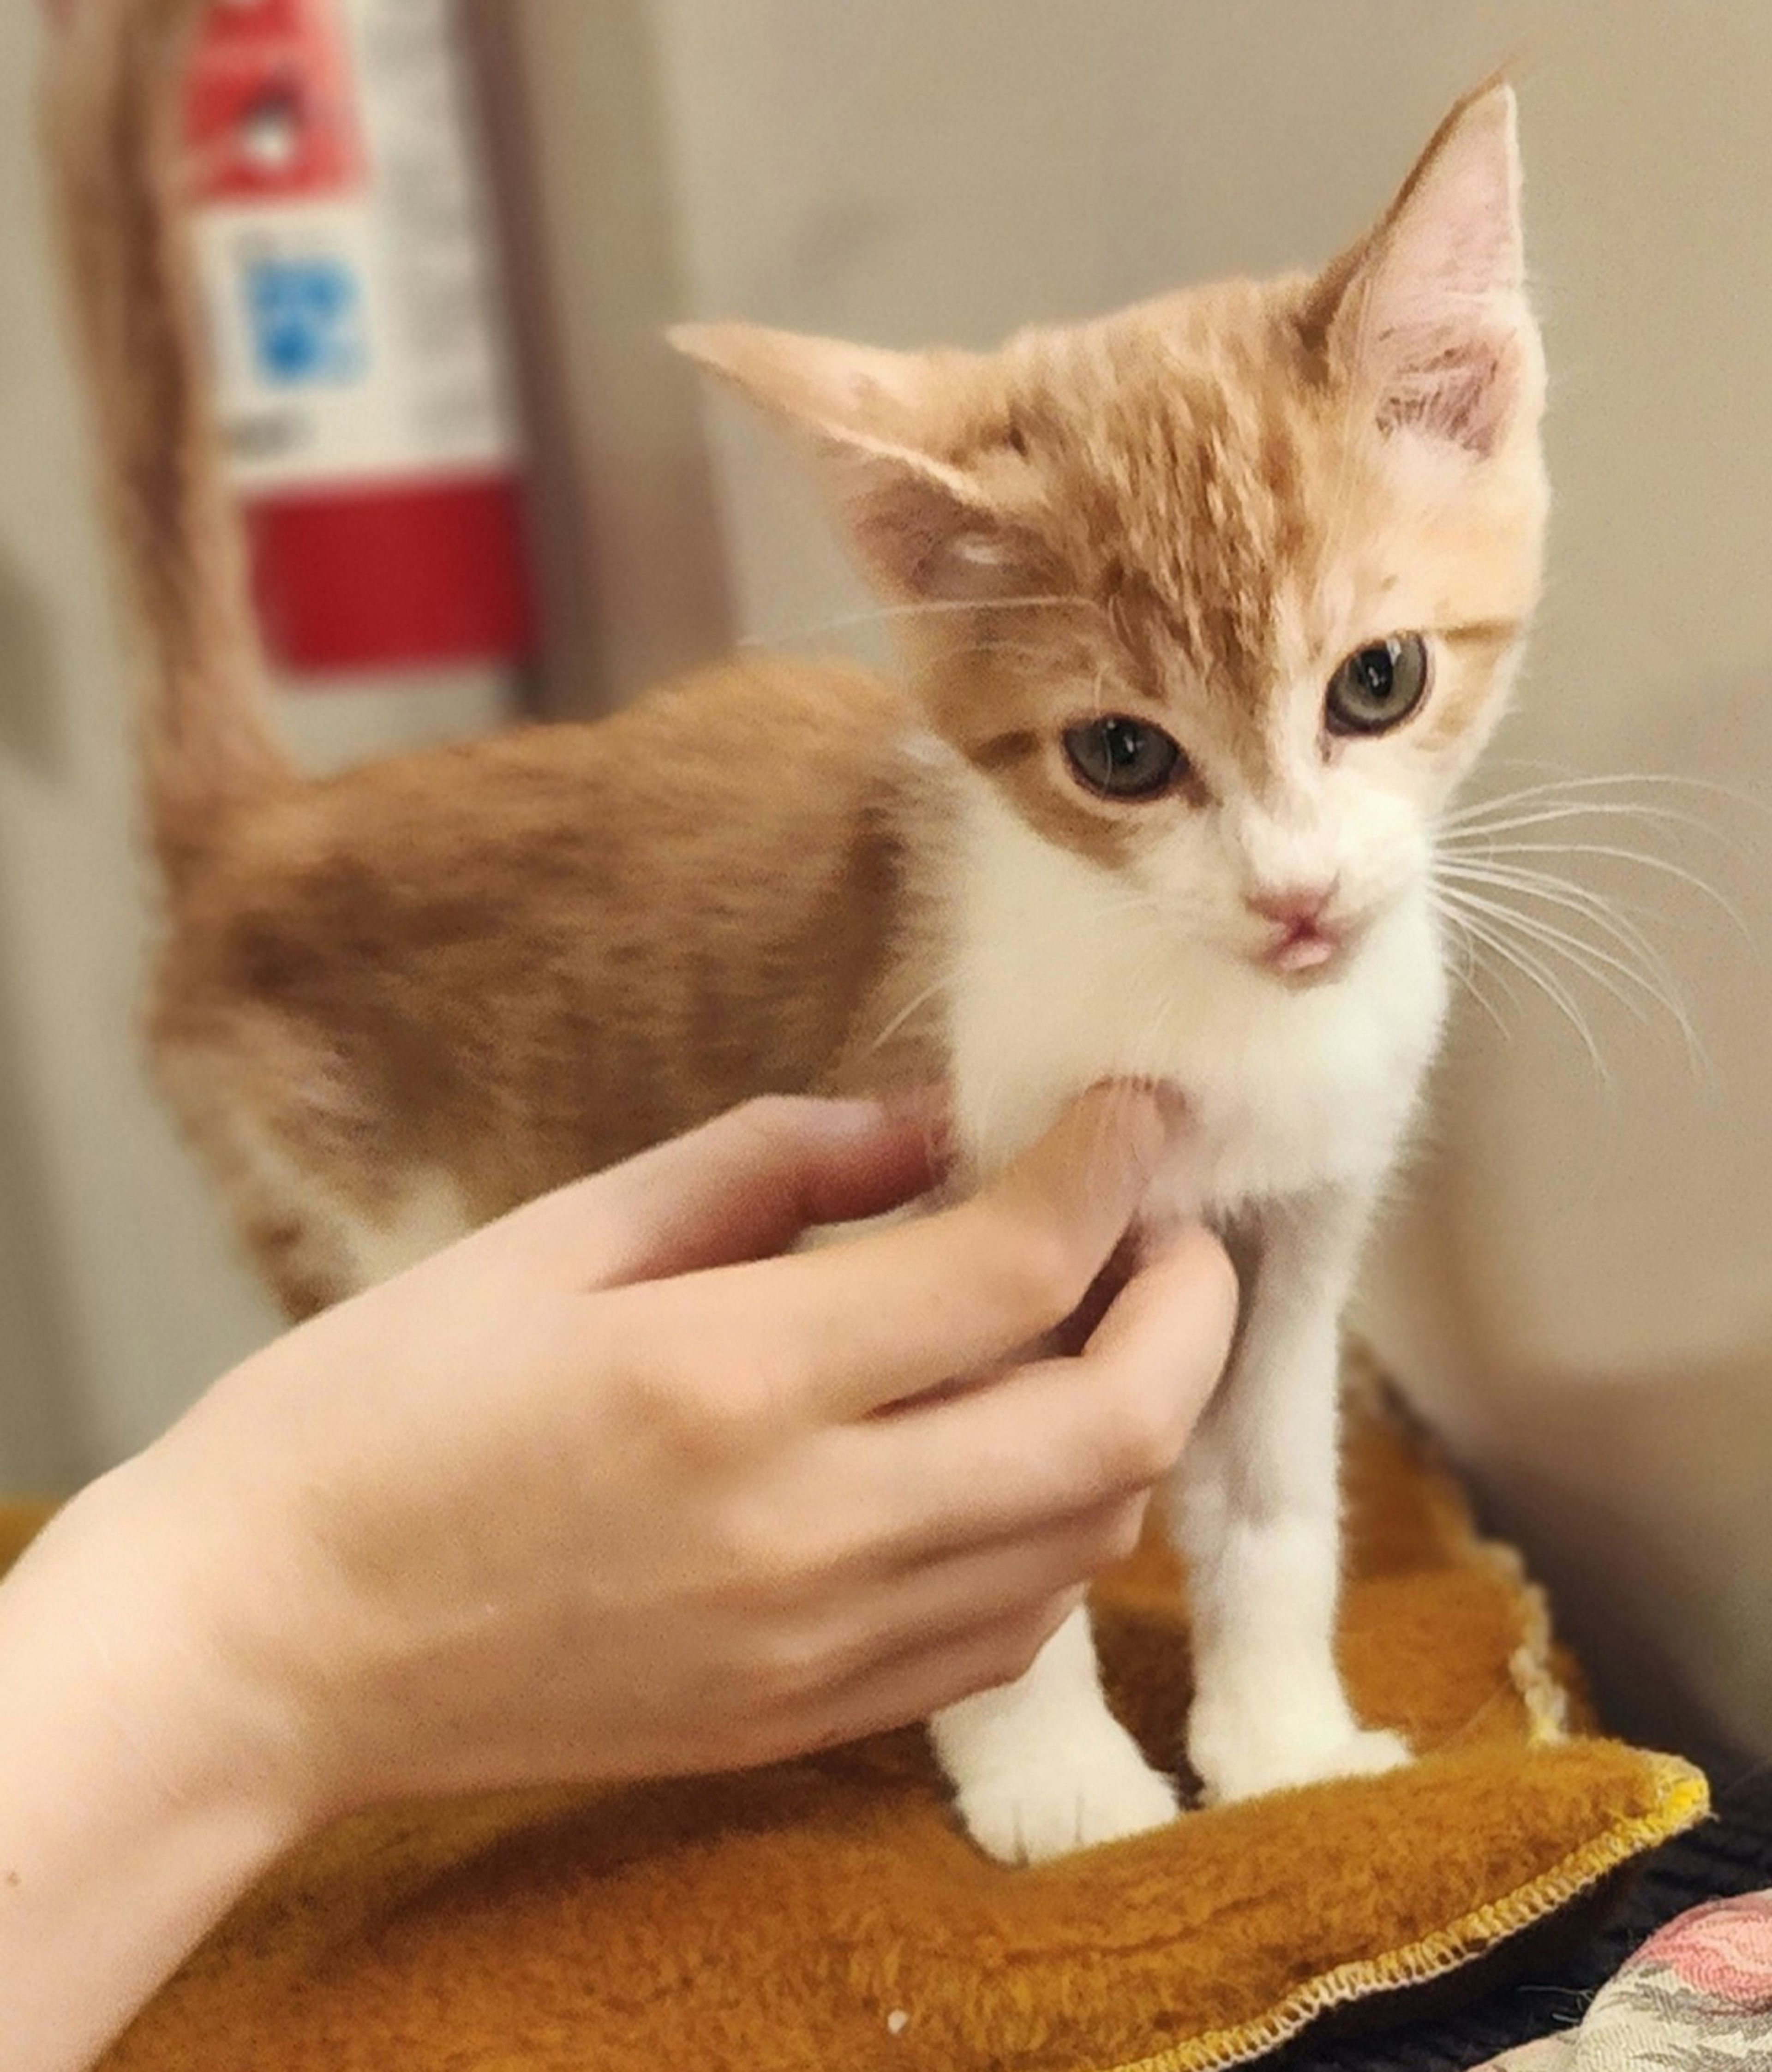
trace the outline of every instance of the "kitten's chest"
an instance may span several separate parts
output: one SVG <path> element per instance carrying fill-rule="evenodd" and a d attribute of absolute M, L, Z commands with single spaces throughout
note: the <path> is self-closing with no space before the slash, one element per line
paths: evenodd
<path fill-rule="evenodd" d="M 1174 1084 L 1187 1098 L 1194 1124 L 1184 1160 L 1157 1184 L 1158 1206 L 1184 1213 L 1223 1210 L 1338 1183 L 1371 1183 L 1388 1167 L 1413 1108 L 1443 1014 L 1446 986 L 1435 931 L 1425 906 L 1390 915 L 1343 977 L 1305 993 L 1150 931 L 1127 931 L 1061 945 L 1027 931 L 1016 939 L 974 939 L 956 957 L 948 1021 L 950 1066 L 960 1136 L 973 1160 L 989 1170 L 1013 1157 L 1075 1092 L 1105 1076 L 1145 1077 Z"/>

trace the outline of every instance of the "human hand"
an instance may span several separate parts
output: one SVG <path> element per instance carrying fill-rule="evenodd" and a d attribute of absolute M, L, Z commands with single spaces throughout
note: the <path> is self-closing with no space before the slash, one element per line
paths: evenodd
<path fill-rule="evenodd" d="M 1131 1546 L 1150 1486 L 1173 1462 L 1224 1360 L 1235 1301 L 1225 1256 L 1203 1232 L 1183 1232 L 1145 1262 L 1070 1358 L 1022 1353 L 1071 1314 L 1120 1238 L 1168 1135 L 1151 1097 L 1121 1087 L 1089 1094 L 1004 1178 L 968 1202 L 809 1254 L 777 1256 L 806 1227 L 882 1212 L 933 1178 L 923 1130 L 865 1105 L 768 1101 L 532 1205 L 282 1338 L 216 1385 L 162 1441 L 76 1498 L 0 1587 L 0 1669 L 13 1696 L 0 1721 L 0 1998 L 19 2066 L 48 2072 L 81 2066 L 276 1856 L 335 1814 L 383 1797 L 750 1764 L 916 1718 L 1021 1671 L 1098 1568 Z"/>
<path fill-rule="evenodd" d="M 1223 1253 L 1203 1232 L 1184 1232 L 1129 1283 L 1076 1359 L 1036 1359 L 959 1395 L 931 1392 L 1004 1363 L 1074 1310 L 1123 1233 L 1169 1134 L 1149 1095 L 1112 1087 L 1086 1096 L 1009 1175 L 970 1202 L 809 1254 L 771 1257 L 808 1227 L 879 1213 L 930 1183 L 927 1132 L 866 1104 L 764 1102 L 527 1208 L 295 1331 L 245 1364 L 133 1468 L 161 1550 L 190 1594 L 230 1708 L 273 1724 L 287 1788 L 309 1821 L 373 1798 L 567 1778 L 613 1778 L 750 1764 L 904 1722 L 1020 1672 L 1096 1572 L 1133 1544 L 1150 1484 L 1171 1466 L 1223 1362 L 1235 1300 Z"/>

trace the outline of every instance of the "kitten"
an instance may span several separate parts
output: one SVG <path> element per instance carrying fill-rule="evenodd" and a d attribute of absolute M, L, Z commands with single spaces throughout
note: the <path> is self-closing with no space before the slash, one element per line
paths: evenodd
<path fill-rule="evenodd" d="M 150 1028 L 160 1078 L 289 1310 L 321 1305 L 523 1198 L 759 1092 L 935 1075 L 949 1086 L 964 1167 L 979 1174 L 1009 1160 L 1083 1085 L 1129 1073 L 1183 1089 L 1195 1124 L 1186 1166 L 1158 1181 L 1149 1218 L 1209 1217 L 1240 1252 L 1246 1309 L 1234 1364 L 1177 1478 L 1171 1514 L 1190 1568 L 1196 1690 L 1186 1749 L 1211 1799 L 1391 1766 L 1405 1745 L 1355 1720 L 1335 1669 L 1337 1326 L 1371 1208 L 1413 1112 L 1447 1000 L 1430 878 L 1436 821 L 1500 713 L 1538 587 L 1547 496 L 1539 440 L 1543 363 L 1523 283 L 1513 96 L 1495 83 L 1455 107 L 1378 225 L 1321 273 L 1191 290 L 1080 327 L 1026 331 L 997 353 L 896 353 L 729 325 L 686 328 L 676 342 L 808 437 L 864 566 L 907 628 L 905 688 L 844 667 L 759 660 L 703 671 L 591 727 L 550 727 L 304 781 L 271 738 L 239 545 L 205 405 L 176 194 L 173 80 L 194 0 L 122 0 L 80 10 L 56 57 L 56 154 L 124 562 L 148 642 L 148 790 L 167 909 Z M 995 1856 L 1034 1860 L 1169 1819 L 1176 1799 L 1108 1712 L 1080 1613 L 1018 1683 L 944 1712 L 933 1730 L 968 1830 Z"/>

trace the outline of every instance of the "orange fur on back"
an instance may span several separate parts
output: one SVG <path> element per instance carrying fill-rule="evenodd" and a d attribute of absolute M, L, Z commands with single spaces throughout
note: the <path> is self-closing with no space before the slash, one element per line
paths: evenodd
<path fill-rule="evenodd" d="M 883 952 L 898 868 L 890 796 L 902 694 L 861 671 L 777 661 L 719 666 L 656 691 L 600 726 L 528 728 L 484 742 L 388 761 L 232 812 L 212 838 L 203 872 L 177 894 L 151 1019 L 162 1076 L 199 1145 L 220 1173 L 260 1260 L 294 1310 L 330 1301 L 365 1276 L 328 1230 L 340 1221 L 393 1227 L 415 1183 L 446 1184 L 465 1223 L 476 1223 L 759 1093 L 804 1090 L 826 1077 Z"/>

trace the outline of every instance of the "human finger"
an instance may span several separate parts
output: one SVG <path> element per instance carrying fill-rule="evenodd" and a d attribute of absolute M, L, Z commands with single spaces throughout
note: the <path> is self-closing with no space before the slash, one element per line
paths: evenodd
<path fill-rule="evenodd" d="M 556 1287 L 603 1288 L 763 1258 L 783 1250 L 809 1228 L 880 1215 L 931 1187 L 937 1176 L 941 1137 L 934 1104 L 771 1096 L 746 1102 L 698 1128 L 520 1209 L 484 1233 L 487 1254 L 495 1248 L 527 1276 Z"/>
<path fill-rule="evenodd" d="M 1139 1544 L 1149 1501 L 1148 1489 L 1108 1498 L 1028 1530 L 951 1552 L 894 1561 L 874 1614 L 878 1626 L 902 1631 L 906 1643 L 983 1618 L 1006 1618 L 1075 1586 L 1086 1585 L 1105 1569 L 1129 1557 Z"/>
<path fill-rule="evenodd" d="M 1160 1101 L 1145 1087 L 1116 1083 L 1081 1096 L 1022 1157 L 988 1186 L 960 1204 L 832 1248 L 747 1268 L 747 1359 L 794 1386 L 816 1384 L 828 1415 L 857 1419 L 996 1365 L 1057 1326 L 1079 1303 L 1122 1235 L 1171 1139 L 1172 1124 Z"/>
<path fill-rule="evenodd" d="M 1172 1469 L 1220 1377 L 1231 1346 L 1236 1314 L 1235 1278 L 1222 1245 L 1205 1229 L 1194 1226 L 1174 1236 L 1134 1274 L 1077 1356 L 1037 1360 L 958 1396 L 916 1404 L 843 1435 L 852 1453 L 847 1470 L 865 1494 L 870 1515 L 890 1523 L 884 1536 L 905 1559 L 993 1544 L 1149 1489 Z"/>
<path fill-rule="evenodd" d="M 1078 1585 L 1010 1618 L 982 1617 L 956 1631 L 920 1638 L 874 1658 L 814 1696 L 757 1720 L 761 1745 L 753 1760 L 759 1762 L 855 1741 L 866 1736 L 920 1722 L 959 1700 L 1014 1681 L 1026 1672 L 1045 1643 L 1083 1600 L 1084 1591 Z"/>

